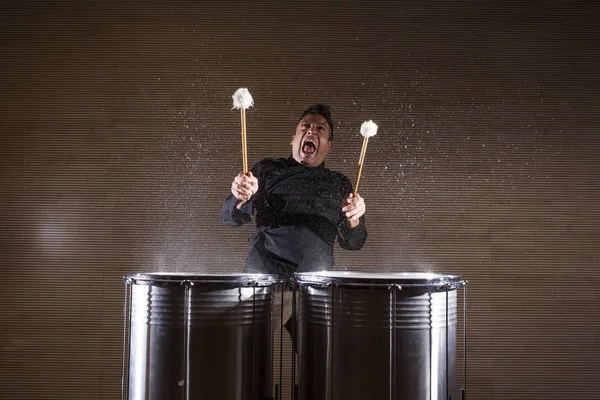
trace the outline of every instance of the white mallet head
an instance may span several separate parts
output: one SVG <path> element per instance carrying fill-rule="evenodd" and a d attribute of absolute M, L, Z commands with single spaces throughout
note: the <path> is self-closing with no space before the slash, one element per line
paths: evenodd
<path fill-rule="evenodd" d="M 371 120 L 367 121 L 366 121 L 361 125 L 360 132 L 363 137 L 371 137 L 376 135 L 378 127 L 378 125 L 376 124 Z"/>
<path fill-rule="evenodd" d="M 240 88 L 232 95 L 233 101 L 233 108 L 240 109 L 246 109 L 254 105 L 253 99 L 247 88 Z"/>

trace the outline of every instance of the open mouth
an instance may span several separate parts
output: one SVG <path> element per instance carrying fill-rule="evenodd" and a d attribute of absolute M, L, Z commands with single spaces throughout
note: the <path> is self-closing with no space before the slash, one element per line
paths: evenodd
<path fill-rule="evenodd" d="M 306 154 L 311 155 L 315 153 L 317 149 L 317 147 L 316 142 L 309 138 L 307 140 L 306 138 L 302 145 L 302 152 Z"/>

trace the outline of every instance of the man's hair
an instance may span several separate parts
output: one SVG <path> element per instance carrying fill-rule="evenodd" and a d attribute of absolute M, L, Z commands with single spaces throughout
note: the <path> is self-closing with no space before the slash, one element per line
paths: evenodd
<path fill-rule="evenodd" d="M 329 141 L 333 140 L 333 134 L 334 126 L 331 117 L 330 109 L 328 105 L 322 104 L 314 104 L 309 107 L 302 115 L 297 122 L 300 122 L 305 116 L 310 115 L 319 115 L 324 117 L 330 128 L 330 136 Z"/>

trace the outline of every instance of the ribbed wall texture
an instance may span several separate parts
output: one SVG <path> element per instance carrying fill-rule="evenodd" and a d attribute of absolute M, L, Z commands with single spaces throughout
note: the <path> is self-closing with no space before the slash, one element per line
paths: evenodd
<path fill-rule="evenodd" d="M 0 7 L 0 227 L 0 265 L 4 282 L 0 295 L 0 399 L 115 399 L 120 397 L 123 290 L 122 276 L 130 272 L 167 271 L 241 271 L 252 226 L 231 228 L 220 225 L 220 205 L 242 165 L 239 112 L 231 109 L 231 96 L 238 87 L 248 87 L 257 104 L 247 112 L 249 162 L 290 154 L 289 140 L 299 114 L 312 102 L 325 102 L 331 105 L 337 131 L 327 165 L 355 179 L 361 143 L 359 124 L 371 118 L 380 125 L 378 135 L 370 140 L 359 191 L 366 200 L 369 238 L 361 252 L 336 251 L 337 269 L 432 272 L 458 274 L 468 280 L 468 399 L 597 399 L 600 382 L 600 278 L 600 181 L 598 9 L 594 2 L 544 1 L 323 1 L 319 2 L 247 1 L 4 1 Z M 461 387 L 462 364 L 457 367 Z M 462 351 L 459 329 L 459 363 Z"/>

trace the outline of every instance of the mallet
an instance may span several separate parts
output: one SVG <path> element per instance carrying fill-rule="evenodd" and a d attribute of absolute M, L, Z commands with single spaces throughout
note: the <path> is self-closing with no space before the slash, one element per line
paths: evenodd
<path fill-rule="evenodd" d="M 241 123 L 242 145 L 243 169 L 243 173 L 246 174 L 248 173 L 247 144 L 246 131 L 246 117 L 245 110 L 250 107 L 254 105 L 253 99 L 247 88 L 240 88 L 232 95 L 233 101 L 233 108 L 239 109 L 241 112 Z"/>
<path fill-rule="evenodd" d="M 371 120 L 366 121 L 361 125 L 360 132 L 363 137 L 363 143 L 360 157 L 358 167 L 358 172 L 356 182 L 354 189 L 353 195 L 356 196 L 358 192 L 358 188 L 363 166 L 367 148 L 369 137 L 375 136 L 377 132 L 378 126 Z"/>

